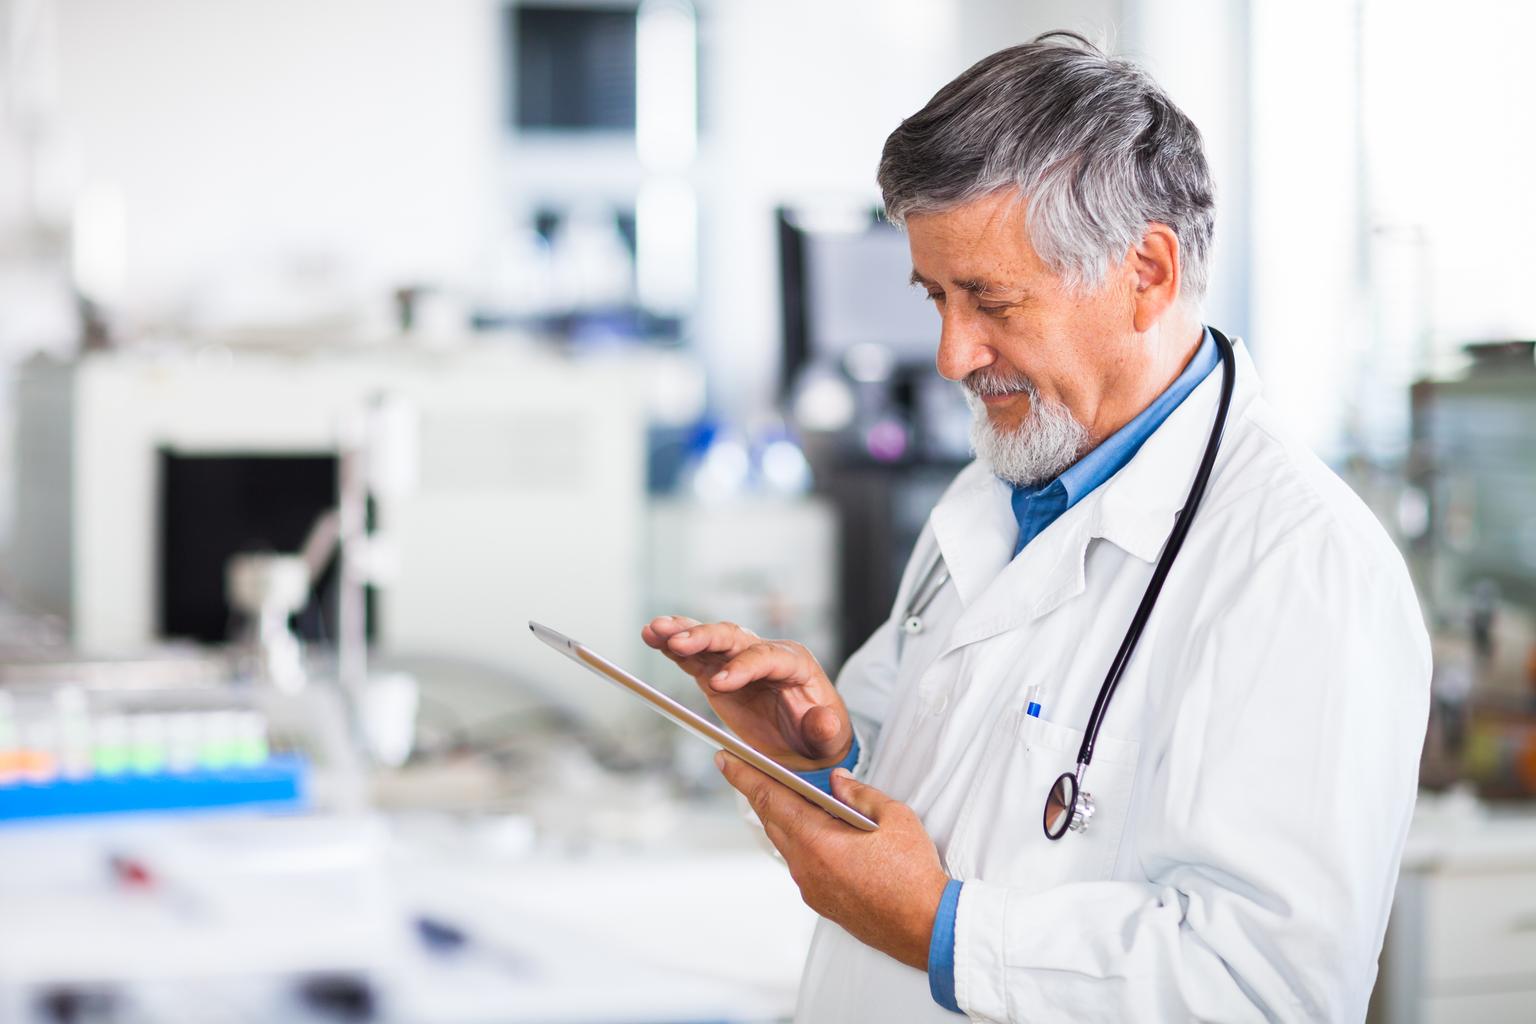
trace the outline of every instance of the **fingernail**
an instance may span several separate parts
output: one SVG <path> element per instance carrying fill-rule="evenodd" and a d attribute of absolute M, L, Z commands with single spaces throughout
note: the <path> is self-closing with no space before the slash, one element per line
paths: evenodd
<path fill-rule="evenodd" d="M 726 756 L 724 751 L 718 751 L 715 755 L 714 760 L 717 770 L 724 771 L 726 763 Z"/>
<path fill-rule="evenodd" d="M 685 630 L 677 633 L 674 638 L 678 639 L 690 637 L 690 631 Z"/>
<path fill-rule="evenodd" d="M 853 773 L 846 768 L 838 767 L 831 773 L 833 777 L 851 779 L 855 778 L 854 777 Z"/>
<path fill-rule="evenodd" d="M 718 683 L 725 681 L 728 675 L 728 670 L 722 670 L 711 677 L 711 682 Z"/>

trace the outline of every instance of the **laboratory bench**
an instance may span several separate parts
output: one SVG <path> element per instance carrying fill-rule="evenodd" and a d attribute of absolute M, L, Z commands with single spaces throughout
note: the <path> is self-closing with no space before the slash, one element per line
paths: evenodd
<path fill-rule="evenodd" d="M 0 901 L 7 923 L 0 931 L 0 1022 L 91 1020 L 207 1021 L 210 1007 L 227 1020 L 586 1024 L 780 1021 L 790 1016 L 813 921 L 783 866 L 757 848 L 729 801 L 716 801 L 681 811 L 671 841 L 545 846 L 527 818 L 514 815 L 217 815 L 61 820 L 0 828 Z"/>

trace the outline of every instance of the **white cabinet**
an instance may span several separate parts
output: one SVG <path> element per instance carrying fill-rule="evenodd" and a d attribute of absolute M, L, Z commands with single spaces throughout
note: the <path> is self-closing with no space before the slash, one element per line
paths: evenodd
<path fill-rule="evenodd" d="M 1382 957 L 1382 969 L 1371 1018 L 1384 1024 L 1434 1024 L 1440 1022 L 1491 1024 L 1528 1024 L 1536 1020 L 1536 814 L 1490 815 L 1473 811 L 1450 817 L 1420 816 L 1410 837 Z"/>

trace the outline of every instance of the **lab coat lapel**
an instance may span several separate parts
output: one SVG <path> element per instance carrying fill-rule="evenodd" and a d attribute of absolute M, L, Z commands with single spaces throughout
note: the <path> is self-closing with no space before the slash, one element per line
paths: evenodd
<path fill-rule="evenodd" d="M 971 603 L 956 624 L 946 648 L 953 650 L 996 636 L 1042 615 L 1081 593 L 1085 587 L 1083 559 L 1090 536 L 1084 513 L 1089 511 L 1083 502 L 1069 510 L 1031 541 L 1021 553 L 993 576 L 990 586 Z M 1014 537 L 1018 525 L 1013 521 Z"/>
<path fill-rule="evenodd" d="M 992 582 L 1011 557 L 1018 530 L 1009 501 L 1010 488 L 981 465 L 973 462 L 934 509 L 930 518 L 936 541 L 963 606 L 969 607 Z"/>
<path fill-rule="evenodd" d="M 1206 444 L 1219 400 L 1222 372 L 1218 366 L 1143 445 L 1131 462 L 1052 524 L 999 572 L 997 559 L 1007 559 L 1017 532 L 1004 484 L 985 474 L 998 491 L 978 485 L 968 501 L 934 511 L 935 530 L 947 562 L 952 548 L 965 561 L 962 573 L 949 563 L 966 607 L 950 638 L 949 651 L 985 640 L 1039 619 L 1084 593 L 1087 587 L 1085 564 L 1089 545 L 1100 537 L 1149 565 L 1156 561 L 1188 492 Z M 1242 342 L 1234 342 L 1237 376 L 1228 423 L 1229 431 L 1258 392 L 1257 374 Z M 998 533 L 1007 534 L 999 552 Z M 999 507 L 1006 523 L 998 523 Z"/>

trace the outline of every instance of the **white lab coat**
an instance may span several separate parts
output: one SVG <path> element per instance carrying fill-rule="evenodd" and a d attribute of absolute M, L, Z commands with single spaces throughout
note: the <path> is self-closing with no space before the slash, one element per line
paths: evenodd
<path fill-rule="evenodd" d="M 1092 703 L 1186 495 L 1213 419 L 1222 375 L 1219 368 L 1170 416 L 1131 462 L 1011 558 L 1017 531 L 1005 485 L 975 463 L 960 474 L 932 513 L 906 571 L 892 616 L 849 661 L 837 681 L 862 739 L 859 777 L 917 810 L 962 892 L 956 920 L 955 976 L 958 1003 L 974 1021 L 1361 1020 L 1366 1009 L 1413 804 L 1427 710 L 1430 658 L 1427 637 L 1404 562 L 1377 522 L 1350 490 L 1275 422 L 1242 346 L 1227 433 L 1202 506 L 1108 712 L 1084 786 L 1098 806 L 1090 828 L 1052 843 L 1042 835 L 1042 807 L 1053 778 L 1072 767 Z M 957 1020 L 931 1000 L 927 977 L 820 921 L 809 953 L 796 1020 L 802 1024 Z M 937 544 L 952 576 L 914 638 L 901 633 L 898 621 Z M 1042 717 L 1024 715 L 1025 690 L 1036 683 L 1046 690 Z"/>

